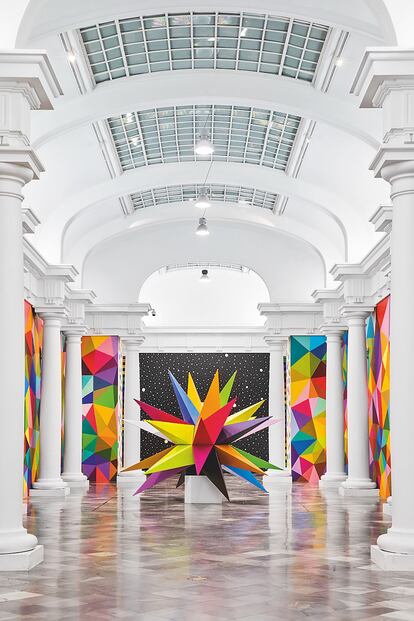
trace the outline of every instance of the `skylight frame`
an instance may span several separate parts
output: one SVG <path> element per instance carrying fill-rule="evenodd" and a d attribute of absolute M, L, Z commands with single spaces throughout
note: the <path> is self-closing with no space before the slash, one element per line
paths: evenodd
<path fill-rule="evenodd" d="M 131 195 L 134 212 L 140 211 L 142 209 L 174 204 L 194 203 L 200 196 L 205 189 L 211 203 L 227 203 L 238 204 L 244 207 L 253 207 L 265 209 L 271 212 L 274 211 L 279 195 L 275 193 L 265 191 L 250 187 L 225 184 L 206 183 L 208 184 L 186 184 L 165 186 L 161 186 L 147 190 L 136 192 Z"/>
<path fill-rule="evenodd" d="M 201 105 L 154 108 L 124 114 L 108 118 L 108 124 L 120 162 L 122 170 L 126 171 L 144 166 L 158 164 L 205 161 L 211 160 L 225 162 L 245 163 L 264 166 L 283 171 L 287 168 L 290 156 L 301 121 L 299 116 L 258 108 L 243 106 L 215 105 Z M 195 153 L 195 145 L 203 129 L 208 131 L 215 148 L 213 156 L 200 156 Z"/>
<path fill-rule="evenodd" d="M 168 13 L 141 16 L 109 21 L 82 28 L 79 32 L 95 84 L 128 76 L 188 69 L 227 69 L 285 76 L 313 83 L 319 62 L 330 27 L 316 22 L 280 16 L 242 12 L 192 12 L 184 13 Z"/>

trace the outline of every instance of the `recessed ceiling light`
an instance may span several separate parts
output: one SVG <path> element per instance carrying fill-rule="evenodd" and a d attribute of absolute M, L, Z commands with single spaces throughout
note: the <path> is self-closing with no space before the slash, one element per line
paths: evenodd
<path fill-rule="evenodd" d="M 208 236 L 210 233 L 207 226 L 207 222 L 206 218 L 202 217 L 199 220 L 199 224 L 196 230 L 196 234 L 200 236 Z"/>
<path fill-rule="evenodd" d="M 76 62 L 76 55 L 72 52 L 68 52 L 67 54 L 67 58 L 70 63 L 73 64 Z"/>
<path fill-rule="evenodd" d="M 337 57 L 335 61 L 336 68 L 337 67 L 342 67 L 344 63 L 344 59 L 341 57 Z"/>

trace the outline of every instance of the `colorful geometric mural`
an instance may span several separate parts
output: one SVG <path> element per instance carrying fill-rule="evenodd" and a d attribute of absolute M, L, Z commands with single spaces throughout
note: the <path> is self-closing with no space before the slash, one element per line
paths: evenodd
<path fill-rule="evenodd" d="M 322 336 L 307 336 L 305 337 L 291 337 L 290 346 L 291 379 L 290 384 L 291 414 L 291 427 L 292 431 L 291 448 L 292 478 L 297 481 L 318 482 L 321 476 L 326 470 L 326 359 L 326 338 Z"/>
<path fill-rule="evenodd" d="M 90 481 L 96 483 L 107 483 L 116 478 L 118 461 L 118 337 L 106 336 L 85 336 L 82 340 L 83 420 L 83 471 Z"/>
<path fill-rule="evenodd" d="M 41 353 L 43 330 L 43 321 L 35 314 L 32 306 L 26 300 L 24 304 L 25 320 L 25 388 L 24 411 L 24 493 L 25 497 L 37 477 L 39 464 L 39 421 L 40 399 L 41 359 Z"/>
<path fill-rule="evenodd" d="M 391 472 L 389 408 L 390 400 L 390 297 L 387 297 L 378 304 L 373 315 L 369 318 L 367 328 L 368 366 L 369 429 L 371 478 L 378 484 L 381 498 L 387 498 L 391 493 Z"/>
<path fill-rule="evenodd" d="M 345 460 L 345 472 L 347 472 L 348 466 L 348 427 L 347 423 L 348 421 L 347 398 L 347 379 L 348 357 L 348 333 L 346 330 L 343 335 L 342 342 L 342 376 L 344 388 L 344 438 Z"/>

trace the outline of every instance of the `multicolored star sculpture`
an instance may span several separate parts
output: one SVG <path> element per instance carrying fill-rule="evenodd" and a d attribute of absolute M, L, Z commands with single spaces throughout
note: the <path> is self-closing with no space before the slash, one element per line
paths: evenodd
<path fill-rule="evenodd" d="M 260 481 L 256 478 L 254 474 L 266 474 L 263 469 L 281 469 L 276 466 L 241 449 L 235 447 L 231 444 L 263 429 L 279 421 L 271 417 L 253 418 L 264 402 L 263 400 L 236 413 L 231 413 L 237 400 L 230 398 L 236 372 L 220 391 L 218 370 L 217 370 L 203 404 L 190 373 L 189 372 L 187 394 L 170 371 L 170 378 L 181 413 L 182 419 L 165 412 L 141 401 L 135 401 L 151 420 L 139 422 L 139 426 L 176 445 L 168 448 L 125 469 L 127 471 L 146 469 L 147 479 L 137 491 L 136 495 L 175 475 L 179 475 L 177 487 L 183 483 L 185 475 L 205 475 L 220 491 L 229 500 L 228 494 L 223 474 L 224 470 L 245 480 L 266 492 Z"/>

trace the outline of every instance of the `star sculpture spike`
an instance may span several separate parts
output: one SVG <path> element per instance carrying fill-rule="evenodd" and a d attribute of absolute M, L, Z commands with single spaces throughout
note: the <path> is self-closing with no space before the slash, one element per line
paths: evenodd
<path fill-rule="evenodd" d="M 174 446 L 166 449 L 129 467 L 126 471 L 146 469 L 147 479 L 135 493 L 138 494 L 175 475 L 179 475 L 177 487 L 183 484 L 186 475 L 204 475 L 218 488 L 225 498 L 229 499 L 223 472 L 231 474 L 253 485 L 262 491 L 266 491 L 262 484 L 255 476 L 267 474 L 263 469 L 273 469 L 280 470 L 281 468 L 236 447 L 232 443 L 266 428 L 279 421 L 271 417 L 253 418 L 263 401 L 233 413 L 237 399 L 230 396 L 236 374 L 235 372 L 220 391 L 219 371 L 216 371 L 204 401 L 201 398 L 190 373 L 187 394 L 169 371 L 170 378 L 182 419 L 138 400 L 136 402 L 149 417 L 147 430 L 153 429 L 155 435 L 162 433 Z"/>

